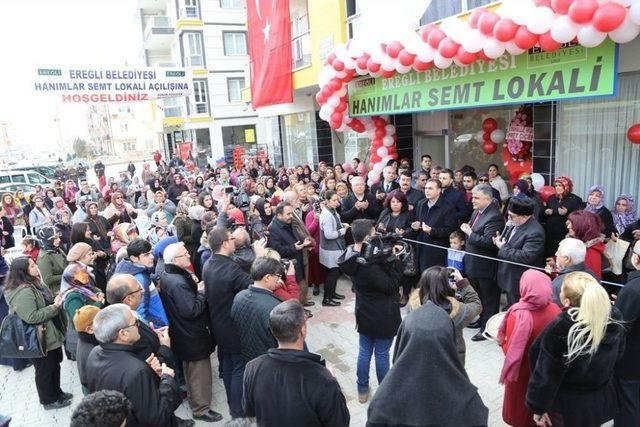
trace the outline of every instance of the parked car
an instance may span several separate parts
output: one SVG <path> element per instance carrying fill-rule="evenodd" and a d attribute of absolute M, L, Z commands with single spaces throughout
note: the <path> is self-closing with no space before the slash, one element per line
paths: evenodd
<path fill-rule="evenodd" d="M 17 183 L 35 184 L 46 185 L 52 185 L 54 181 L 33 170 L 5 170 L 0 172 L 0 184 Z"/>
<path fill-rule="evenodd" d="M 0 193 L 10 192 L 14 193 L 17 191 L 23 191 L 24 195 L 30 194 L 35 192 L 35 184 L 17 183 L 6 183 L 4 184 L 0 184 Z"/>

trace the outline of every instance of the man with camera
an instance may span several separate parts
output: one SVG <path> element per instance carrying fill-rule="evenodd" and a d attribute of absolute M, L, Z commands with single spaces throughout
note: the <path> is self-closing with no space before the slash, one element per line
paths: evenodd
<path fill-rule="evenodd" d="M 397 248 L 393 248 L 391 256 L 377 254 L 387 254 L 389 249 L 371 244 L 370 239 L 376 234 L 373 221 L 364 219 L 354 220 L 351 226 L 354 244 L 349 246 L 338 262 L 339 268 L 353 279 L 355 287 L 356 299 L 355 312 L 357 328 L 359 335 L 359 352 L 357 364 L 357 379 L 358 397 L 361 404 L 369 399 L 369 369 L 372 354 L 375 350 L 377 379 L 380 384 L 389 369 L 389 351 L 401 321 L 399 297 L 399 285 L 403 270 L 403 262 L 395 255 Z"/>

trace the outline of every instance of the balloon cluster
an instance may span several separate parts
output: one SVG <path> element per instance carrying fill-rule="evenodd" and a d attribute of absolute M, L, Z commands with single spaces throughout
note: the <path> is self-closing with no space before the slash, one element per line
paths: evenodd
<path fill-rule="evenodd" d="M 496 152 L 499 144 L 503 143 L 505 140 L 505 131 L 501 129 L 498 129 L 498 122 L 493 118 L 487 118 L 482 123 L 482 130 L 478 131 L 474 138 L 482 144 L 482 149 L 484 153 L 489 155 Z"/>
<path fill-rule="evenodd" d="M 629 140 L 630 141 L 635 144 L 640 144 L 640 124 L 635 124 L 630 127 L 627 132 L 627 136 Z"/>
<path fill-rule="evenodd" d="M 594 47 L 604 42 L 607 36 L 616 43 L 627 43 L 640 34 L 640 0 L 505 0 L 495 12 L 482 8 L 475 9 L 466 22 L 457 17 L 445 19 L 439 25 L 428 24 L 416 32 L 408 31 L 401 38 L 365 50 L 356 43 L 338 46 L 328 56 L 319 77 L 320 90 L 316 95 L 316 100 L 320 106 L 320 117 L 338 131 L 372 132 L 388 125 L 388 120 L 379 126 L 363 119 L 359 120 L 350 118 L 347 111 L 347 85 L 356 75 L 369 75 L 373 77 L 392 78 L 396 73 L 405 74 L 412 70 L 423 72 L 431 68 L 445 69 L 454 64 L 461 67 L 467 66 L 478 60 L 486 61 L 498 58 L 505 54 L 517 55 L 537 46 L 543 51 L 552 52 L 560 48 L 562 44 L 574 41 L 585 47 Z M 382 145 L 388 150 L 393 145 Z M 372 160 L 370 166 L 378 163 Z M 493 147 L 486 144 L 488 150 Z"/>

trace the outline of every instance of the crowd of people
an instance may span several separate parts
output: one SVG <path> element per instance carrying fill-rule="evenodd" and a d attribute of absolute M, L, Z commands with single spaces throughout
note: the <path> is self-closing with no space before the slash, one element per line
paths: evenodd
<path fill-rule="evenodd" d="M 249 160 L 240 168 L 188 167 L 175 155 L 168 164 L 157 156 L 139 172 L 131 162 L 117 177 L 107 177 L 101 161 L 93 167 L 98 181 L 90 183 L 85 174 L 66 174 L 50 188 L 38 187 L 33 194 L 2 194 L 0 210 L 2 239 L 0 317 L 6 316 L 10 306 L 27 325 L 45 325 L 46 356 L 34 359 L 1 359 L 18 370 L 33 364 L 39 401 L 46 410 L 69 406 L 74 397 L 61 389 L 60 366 L 64 356 L 76 362 L 84 398 L 75 411 L 71 425 L 98 425 L 88 420 L 113 419 L 112 425 L 193 425 L 194 421 L 173 414 L 186 396 L 195 421 L 218 422 L 223 416 L 211 406 L 214 380 L 222 378 L 230 415 L 235 420 L 254 418 L 258 425 L 349 425 L 350 415 L 340 386 L 321 358 L 307 347 L 307 321 L 316 309 L 311 292 L 326 311 L 340 306 L 350 288 L 355 294 L 355 317 L 359 338 L 355 386 L 360 404 L 369 402 L 368 426 L 487 425 L 488 411 L 465 370 L 464 328 L 477 328 L 473 342 L 493 337 L 501 346 L 506 357 L 498 382 L 505 385 L 503 420 L 513 426 L 548 425 L 595 426 L 614 418 L 616 427 L 640 423 L 640 323 L 640 224 L 631 195 L 619 195 L 611 211 L 605 205 L 605 188 L 596 184 L 582 198 L 574 193 L 571 179 L 561 176 L 552 182 L 557 192 L 544 201 L 527 174 L 512 182 L 503 179 L 496 164 L 485 172 L 466 166 L 453 170 L 433 165 L 430 155 L 423 155 L 416 171 L 407 159 L 389 162 L 373 185 L 367 185 L 366 169 L 358 158 L 344 164 L 272 168 L 269 162 Z M 621 259 L 610 259 L 605 248 L 608 242 L 627 242 Z M 369 384 L 370 359 L 374 358 L 379 387 L 372 397 Z M 28 237 L 14 239 L 14 226 L 28 229 Z M 212 372 L 211 356 L 218 359 L 218 372 Z M 352 285 L 338 288 L 341 275 Z M 601 285 L 601 279 L 626 286 Z"/>

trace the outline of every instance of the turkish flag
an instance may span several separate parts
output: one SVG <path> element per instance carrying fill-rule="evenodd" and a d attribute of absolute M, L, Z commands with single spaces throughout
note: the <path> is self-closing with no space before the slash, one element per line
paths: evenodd
<path fill-rule="evenodd" d="M 289 0 L 247 0 L 248 27 L 252 102 L 254 108 L 275 104 L 293 102 L 291 68 L 292 62 Z"/>

